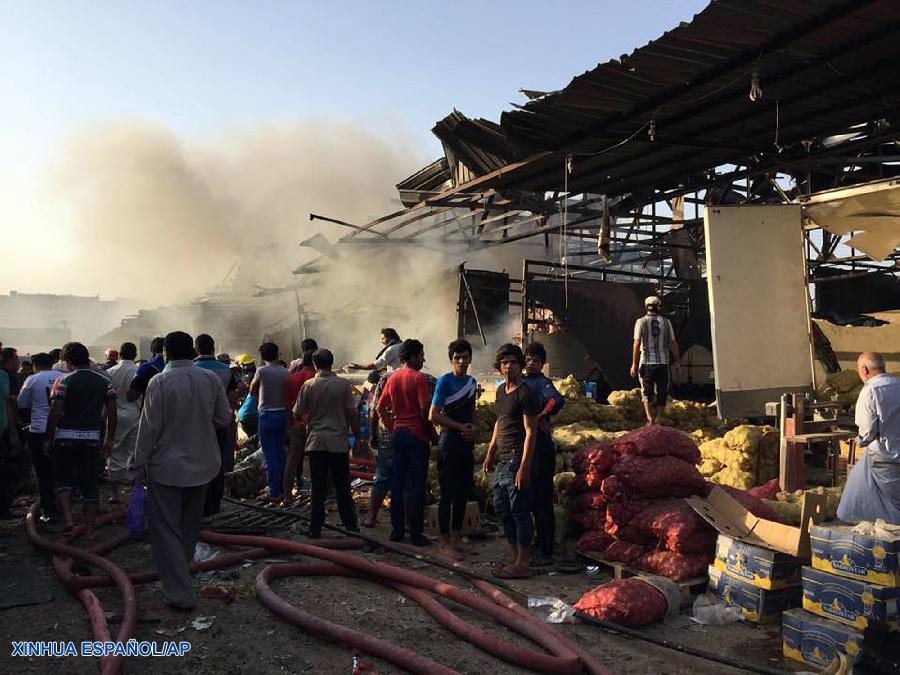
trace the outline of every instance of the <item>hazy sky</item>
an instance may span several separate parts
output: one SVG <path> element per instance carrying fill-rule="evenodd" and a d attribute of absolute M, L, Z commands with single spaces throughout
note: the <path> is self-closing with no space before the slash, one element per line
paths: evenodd
<path fill-rule="evenodd" d="M 423 1 L 343 2 L 101 2 L 0 0 L 0 227 L 9 246 L 0 270 L 0 291 L 90 292 L 48 272 L 57 261 L 73 263 L 68 252 L 74 214 L 56 195 L 59 163 L 70 173 L 72 137 L 125 123 L 164 129 L 183 142 L 215 147 L 223 138 L 269 125 L 305 121 L 348 124 L 393 142 L 400 138 L 415 161 L 434 159 L 441 149 L 428 130 L 454 107 L 467 115 L 497 119 L 510 102 L 522 102 L 519 87 L 549 91 L 563 86 L 576 74 L 642 45 L 700 11 L 706 2 L 656 0 L 539 2 L 534 0 L 427 2 Z M 387 185 L 405 176 L 386 176 Z"/>

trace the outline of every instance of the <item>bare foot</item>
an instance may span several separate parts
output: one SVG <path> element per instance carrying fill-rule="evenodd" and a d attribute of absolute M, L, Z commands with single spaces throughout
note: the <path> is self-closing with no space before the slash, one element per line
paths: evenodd
<path fill-rule="evenodd" d="M 438 549 L 438 553 L 454 560 L 460 561 L 464 558 L 463 554 L 449 543 L 440 542 Z"/>
<path fill-rule="evenodd" d="M 457 539 L 452 542 L 453 548 L 461 553 L 466 554 L 471 551 L 471 545 L 461 539 Z"/>
<path fill-rule="evenodd" d="M 494 571 L 494 576 L 501 579 L 526 579 L 532 577 L 532 570 L 526 565 L 508 565 Z"/>

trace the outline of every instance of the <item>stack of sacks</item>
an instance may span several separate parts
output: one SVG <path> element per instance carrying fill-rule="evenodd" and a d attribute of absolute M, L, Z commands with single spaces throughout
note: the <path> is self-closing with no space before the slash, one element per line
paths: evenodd
<path fill-rule="evenodd" d="M 591 444 L 601 444 L 611 442 L 625 433 L 624 431 L 608 431 L 586 424 L 574 423 L 555 427 L 552 432 L 552 437 L 556 446 L 558 457 L 563 456 L 563 470 L 571 470 L 573 455 L 584 446 Z"/>
<path fill-rule="evenodd" d="M 607 560 L 623 562 L 637 568 L 677 580 L 701 575 L 713 557 L 716 533 L 680 497 L 706 494 L 706 484 L 695 466 L 700 460 L 699 450 L 691 438 L 679 431 L 661 426 L 650 426 L 627 434 L 606 445 L 577 455 L 572 464 L 577 476 L 570 487 L 570 494 L 595 494 L 599 482 L 599 496 L 580 499 L 605 506 L 604 532 L 609 539 L 590 533 L 583 535 L 578 548 L 602 553 Z"/>
<path fill-rule="evenodd" d="M 830 401 L 835 398 L 845 409 L 852 409 L 864 384 L 855 370 L 842 370 L 842 371 L 828 375 L 825 383 L 816 388 L 815 393 L 818 401 Z"/>
<path fill-rule="evenodd" d="M 700 467 L 701 474 L 713 482 L 745 490 L 765 483 L 777 477 L 778 471 L 780 436 L 775 428 L 767 426 L 740 425 L 727 432 L 724 437 L 707 441 L 699 446 L 703 461 Z"/>
<path fill-rule="evenodd" d="M 618 431 L 626 428 L 627 424 L 620 411 L 611 405 L 599 404 L 591 399 L 582 397 L 578 399 L 568 400 L 563 408 L 554 418 L 554 424 L 563 425 L 578 423 L 608 431 Z"/>
<path fill-rule="evenodd" d="M 672 427 L 693 434 L 698 443 L 721 436 L 718 429 L 721 423 L 716 414 L 715 408 L 699 402 L 670 399 L 657 421 L 662 425 Z M 641 396 L 641 389 L 613 391 L 608 397 L 609 404 L 620 413 L 625 423 L 625 428 L 633 429 L 642 426 L 646 423 L 646 415 Z"/>
<path fill-rule="evenodd" d="M 629 428 L 634 428 L 642 425 L 646 423 L 646 415 L 639 387 L 631 390 L 621 390 L 610 393 L 607 399 L 610 405 L 614 407 L 619 411 Z"/>
<path fill-rule="evenodd" d="M 657 492 L 654 498 L 624 500 L 608 504 L 605 531 L 615 540 L 604 552 L 605 559 L 617 561 L 679 581 L 688 578 L 704 575 L 708 564 L 714 556 L 717 533 L 682 499 L 662 498 Z M 725 486 L 720 486 L 756 516 L 776 521 L 776 514 L 761 500 L 743 491 Z M 705 497 L 715 485 L 707 482 L 694 493 Z M 683 492 L 685 488 L 677 487 L 672 494 Z"/>
<path fill-rule="evenodd" d="M 566 503 L 571 520 L 585 532 L 577 544 L 578 551 L 593 551 L 602 550 L 609 542 L 608 537 L 602 536 L 606 515 L 606 503 L 601 492 L 601 487 L 604 480 L 611 475 L 612 468 L 619 460 L 619 455 L 610 444 L 588 444 L 575 454 L 572 461 L 574 477 L 568 485 Z"/>

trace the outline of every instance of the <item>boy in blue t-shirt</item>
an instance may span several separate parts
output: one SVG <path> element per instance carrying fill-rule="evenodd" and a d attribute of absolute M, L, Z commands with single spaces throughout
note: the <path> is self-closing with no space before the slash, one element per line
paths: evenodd
<path fill-rule="evenodd" d="M 441 426 L 438 461 L 438 476 L 440 487 L 440 499 L 438 509 L 438 518 L 441 537 L 439 551 L 455 559 L 461 559 L 465 550 L 462 545 L 461 532 L 465 511 L 472 487 L 474 464 L 474 442 L 475 430 L 474 419 L 477 383 L 474 378 L 467 374 L 472 358 L 472 347 L 467 340 L 454 340 L 448 347 L 448 356 L 454 371 L 443 375 L 437 380 L 429 417 L 433 424 Z"/>

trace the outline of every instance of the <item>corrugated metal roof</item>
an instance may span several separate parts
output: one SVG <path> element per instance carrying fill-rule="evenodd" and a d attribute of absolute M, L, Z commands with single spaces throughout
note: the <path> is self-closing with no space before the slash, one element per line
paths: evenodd
<path fill-rule="evenodd" d="M 450 114 L 435 124 L 432 131 L 443 144 L 448 158 L 459 160 L 474 176 L 481 176 L 508 164 L 515 154 L 507 142 L 503 131 L 498 124 L 484 119 L 470 119 L 455 110 Z"/>
<path fill-rule="evenodd" d="M 631 54 L 603 64 L 573 79 L 562 91 L 532 100 L 517 110 L 502 114 L 501 128 L 519 160 L 548 149 L 557 152 L 479 185 L 538 190 L 562 188 L 561 154 L 575 154 L 574 171 L 569 178 L 570 191 L 589 191 L 614 195 L 652 186 L 659 188 L 693 173 L 728 163 L 745 164 L 748 157 L 776 162 L 802 153 L 799 142 L 842 129 L 857 122 L 896 117 L 900 98 L 900 5 L 896 0 L 717 0 L 693 18 Z M 763 96 L 753 103 L 748 96 L 755 73 Z M 656 141 L 649 137 L 652 124 Z"/>
<path fill-rule="evenodd" d="M 447 188 L 451 185 L 451 175 L 448 162 L 446 157 L 441 157 L 405 179 L 397 183 L 396 187 L 400 195 L 401 202 L 407 206 L 411 206 L 433 194 Z"/>

